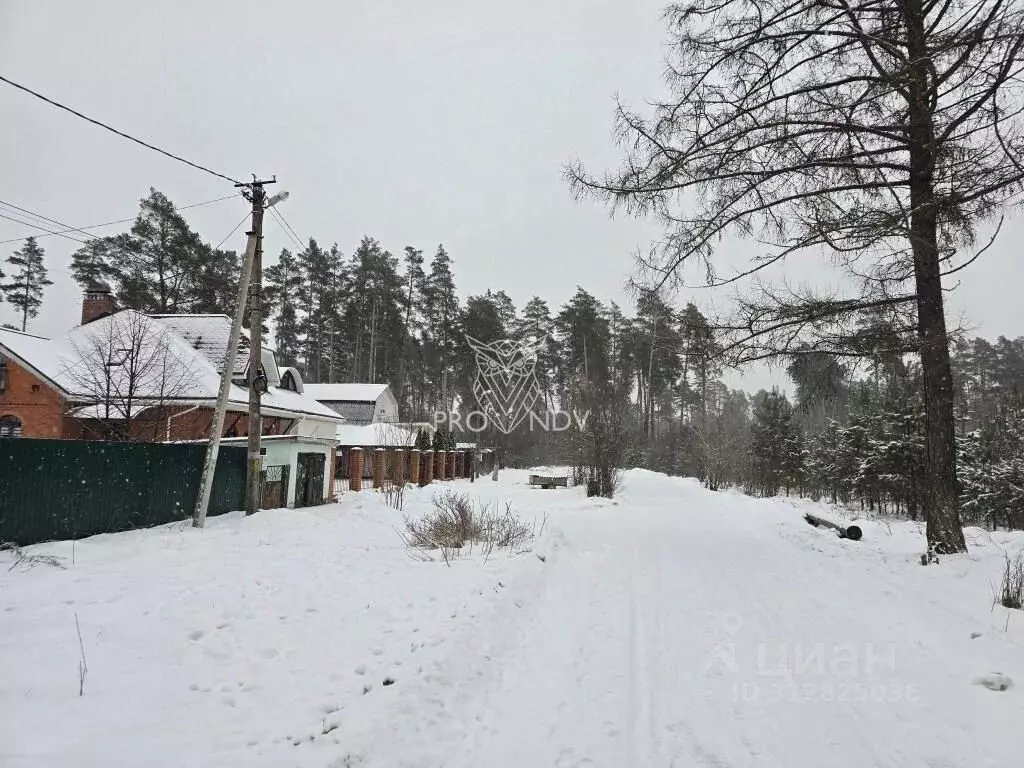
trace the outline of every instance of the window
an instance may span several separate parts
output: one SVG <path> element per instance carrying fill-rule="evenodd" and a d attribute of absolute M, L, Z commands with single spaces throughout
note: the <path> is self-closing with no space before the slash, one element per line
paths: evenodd
<path fill-rule="evenodd" d="M 16 416 L 5 416 L 0 418 L 0 438 L 8 437 L 13 438 L 20 438 L 22 435 L 22 423 Z"/>
<path fill-rule="evenodd" d="M 0 357 L 0 394 L 3 394 L 6 388 L 7 367 L 6 360 L 1 354 Z"/>

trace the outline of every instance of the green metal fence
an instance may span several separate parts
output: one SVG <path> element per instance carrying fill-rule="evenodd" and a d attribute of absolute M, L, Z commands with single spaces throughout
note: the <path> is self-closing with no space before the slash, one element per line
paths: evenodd
<path fill-rule="evenodd" d="M 23 545 L 52 540 L 75 539 L 91 535 L 152 526 L 189 518 L 195 506 L 206 449 L 205 444 L 128 443 L 39 439 L 0 439 L 0 541 Z M 208 510 L 211 516 L 244 507 L 246 448 L 221 446 Z"/>

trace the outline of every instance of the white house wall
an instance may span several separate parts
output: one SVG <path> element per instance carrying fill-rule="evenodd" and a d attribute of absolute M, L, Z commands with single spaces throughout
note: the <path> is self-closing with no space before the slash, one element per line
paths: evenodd
<path fill-rule="evenodd" d="M 298 453 L 323 453 L 325 461 L 323 497 L 326 501 L 331 495 L 330 478 L 331 446 L 320 444 L 305 444 L 301 442 L 278 440 L 264 441 L 263 446 L 266 450 L 262 463 L 263 468 L 281 465 L 288 466 L 288 485 L 285 496 L 285 503 L 288 508 L 295 508 L 297 473 L 297 459 Z"/>
<path fill-rule="evenodd" d="M 383 391 L 377 401 L 373 418 L 373 422 L 399 422 L 398 404 L 394 395 L 389 387 Z"/>
<path fill-rule="evenodd" d="M 332 422 L 328 422 L 310 418 L 306 418 L 301 420 L 294 432 L 301 437 L 329 440 L 335 440 L 336 433 L 338 424 Z"/>

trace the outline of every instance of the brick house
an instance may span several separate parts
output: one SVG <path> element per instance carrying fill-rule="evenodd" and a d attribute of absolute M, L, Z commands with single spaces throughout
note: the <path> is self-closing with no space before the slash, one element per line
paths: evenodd
<path fill-rule="evenodd" d="M 60 338 L 51 339 L 7 329 L 0 329 L 0 438 L 126 439 L 147 441 L 208 439 L 232 321 L 225 315 L 146 315 L 130 310 L 116 311 L 108 289 L 97 285 L 85 293 L 82 309 L 82 324 Z M 342 417 L 304 392 L 299 372 L 278 367 L 273 349 L 262 349 L 261 365 L 268 387 L 262 398 L 263 435 L 292 435 L 334 443 Z M 224 437 L 245 436 L 247 427 L 248 392 L 245 383 L 250 357 L 247 337 L 243 337 L 232 378 Z"/>

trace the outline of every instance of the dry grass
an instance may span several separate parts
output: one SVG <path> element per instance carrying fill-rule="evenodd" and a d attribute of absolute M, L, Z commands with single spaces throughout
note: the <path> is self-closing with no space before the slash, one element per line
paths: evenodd
<path fill-rule="evenodd" d="M 433 510 L 421 519 L 405 518 L 403 538 L 409 548 L 421 553 L 420 559 L 434 559 L 422 556 L 425 551 L 437 551 L 447 564 L 452 559 L 479 547 L 487 557 L 497 548 L 519 553 L 527 548 L 539 533 L 535 526 L 514 514 L 509 503 L 502 505 L 476 502 L 466 495 L 451 491 L 447 491 L 433 497 Z"/>
<path fill-rule="evenodd" d="M 52 555 L 41 554 L 37 555 L 26 554 L 18 545 L 8 542 L 0 542 L 0 551 L 9 551 L 13 554 L 14 560 L 8 571 L 19 569 L 29 570 L 39 565 L 43 565 L 64 569 L 63 558 Z"/>
<path fill-rule="evenodd" d="M 389 506 L 399 511 L 403 510 L 406 487 L 405 483 L 386 480 L 380 490 L 384 497 L 385 503 Z"/>
<path fill-rule="evenodd" d="M 1006 552 L 1002 579 L 997 597 L 997 601 L 1006 608 L 1017 609 L 1024 607 L 1024 553 L 1018 553 L 1014 559 Z"/>

